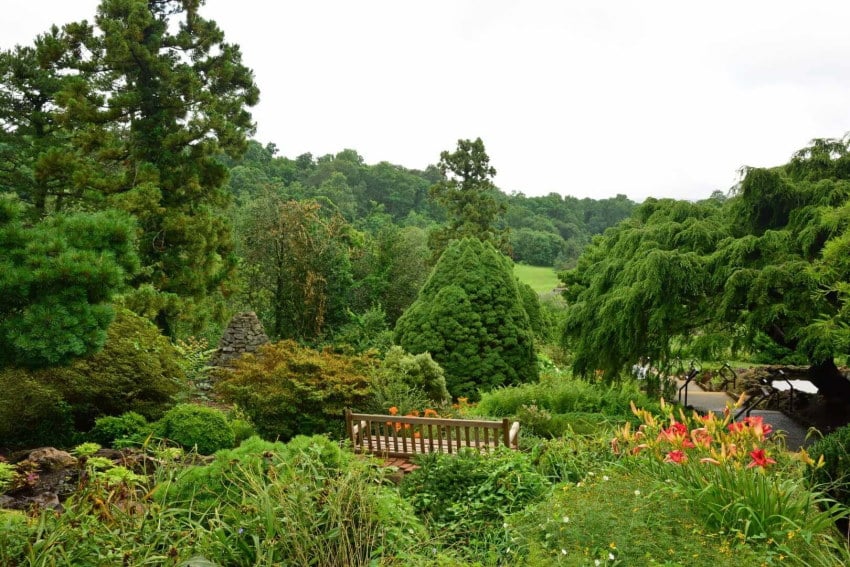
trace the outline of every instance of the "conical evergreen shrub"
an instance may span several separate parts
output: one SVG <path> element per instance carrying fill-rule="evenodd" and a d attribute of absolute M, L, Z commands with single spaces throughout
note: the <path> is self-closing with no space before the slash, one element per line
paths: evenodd
<path fill-rule="evenodd" d="M 533 333 L 519 293 L 511 261 L 490 244 L 469 237 L 451 243 L 439 260 L 416 300 L 398 321 L 395 330 L 395 341 L 412 354 L 427 352 L 445 369 L 447 386 L 452 396 L 477 399 L 479 389 L 487 391 L 496 387 L 535 380 L 538 376 L 533 341 Z"/>

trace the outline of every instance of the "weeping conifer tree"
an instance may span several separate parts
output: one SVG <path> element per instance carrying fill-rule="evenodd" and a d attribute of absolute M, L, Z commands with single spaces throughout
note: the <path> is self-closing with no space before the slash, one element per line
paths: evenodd
<path fill-rule="evenodd" d="M 698 344 L 719 346 L 714 354 L 722 356 L 730 346 L 743 347 L 750 353 L 770 356 L 773 362 L 809 361 L 811 379 L 824 395 L 850 398 L 850 383 L 836 366 L 850 349 L 850 203 L 850 140 L 817 140 L 796 154 L 789 164 L 771 169 L 748 169 L 738 189 L 728 200 L 711 199 L 697 203 L 648 199 L 628 220 L 608 231 L 585 249 L 575 269 L 563 274 L 569 306 L 563 341 L 574 354 L 574 370 L 584 375 L 600 368 L 612 377 L 643 355 L 662 361 L 671 355 L 671 345 L 687 345 L 696 353 Z"/>
<path fill-rule="evenodd" d="M 452 396 L 478 399 L 479 389 L 486 391 L 498 386 L 515 384 L 535 380 L 538 375 L 531 326 L 520 296 L 510 260 L 499 252 L 492 244 L 473 238 L 465 238 L 451 243 L 439 260 L 416 300 L 397 322 L 394 339 L 407 351 L 416 354 L 427 352 L 445 369 L 447 386 Z"/>

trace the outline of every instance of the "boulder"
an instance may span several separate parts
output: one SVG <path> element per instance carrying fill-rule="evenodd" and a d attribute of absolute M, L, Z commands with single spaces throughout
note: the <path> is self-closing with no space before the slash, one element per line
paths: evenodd
<path fill-rule="evenodd" d="M 34 465 L 39 470 L 44 472 L 51 471 L 55 471 L 72 467 L 77 466 L 77 459 L 68 453 L 51 447 L 44 447 L 30 451 L 25 460 Z"/>

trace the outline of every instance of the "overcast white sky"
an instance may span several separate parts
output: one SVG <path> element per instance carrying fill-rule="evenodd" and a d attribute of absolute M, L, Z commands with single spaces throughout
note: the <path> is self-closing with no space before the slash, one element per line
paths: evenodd
<path fill-rule="evenodd" d="M 609 0 L 603 3 L 556 0 L 317 0 L 291 2 L 264 0 L 208 0 L 201 14 L 218 22 L 230 42 L 239 44 L 262 92 L 260 104 L 253 109 L 259 142 L 272 142 L 289 158 L 310 151 L 315 157 L 353 147 L 370 163 L 386 161 L 417 169 L 438 161 L 440 151 L 454 148 L 458 138 L 482 138 L 498 174 L 495 181 L 504 191 L 538 195 L 554 192 L 601 199 L 621 192 L 640 202 L 648 196 L 699 199 L 734 185 L 739 167 L 783 164 L 813 137 L 841 137 L 850 130 L 850 1 L 755 0 L 706 2 Z M 51 25 L 93 18 L 98 0 L 3 0 L 0 48 L 27 43 Z"/>

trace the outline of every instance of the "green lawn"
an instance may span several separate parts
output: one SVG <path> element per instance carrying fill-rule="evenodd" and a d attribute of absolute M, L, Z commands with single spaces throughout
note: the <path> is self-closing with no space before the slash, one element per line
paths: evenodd
<path fill-rule="evenodd" d="M 515 275 L 523 282 L 528 284 L 538 293 L 546 293 L 550 292 L 561 283 L 552 267 L 542 267 L 516 264 L 514 270 Z"/>

